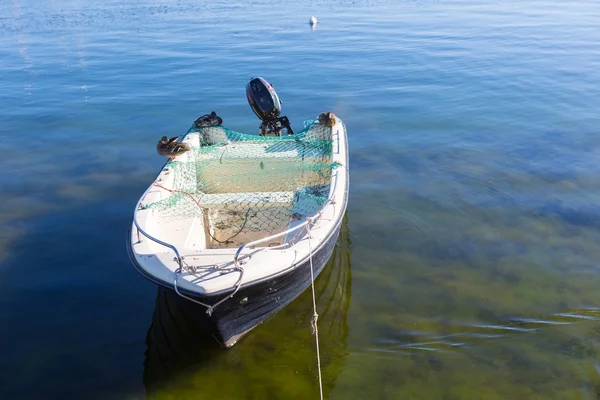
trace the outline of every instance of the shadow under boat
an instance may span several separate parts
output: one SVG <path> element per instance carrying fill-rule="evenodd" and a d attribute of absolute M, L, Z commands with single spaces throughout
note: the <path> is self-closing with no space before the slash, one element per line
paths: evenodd
<path fill-rule="evenodd" d="M 152 321 L 147 333 L 143 378 L 144 386 L 148 395 L 166 389 L 192 374 L 206 380 L 218 373 L 230 374 L 242 358 L 251 357 L 255 353 L 271 352 L 277 357 L 282 349 L 296 348 L 311 352 L 310 361 L 314 362 L 314 338 L 311 333 L 312 295 L 310 287 L 285 308 L 255 330 L 238 346 L 225 350 L 214 339 L 211 324 L 206 321 L 204 308 L 180 297 L 172 291 L 159 286 Z M 324 377 L 323 385 L 326 393 L 331 390 L 345 363 L 347 351 L 347 338 L 348 332 L 347 317 L 351 296 L 351 241 L 346 214 L 343 219 L 339 236 L 329 261 L 315 281 L 315 292 L 317 303 L 319 335 L 322 365 Z M 266 369 L 276 366 L 270 362 L 262 367 Z"/>

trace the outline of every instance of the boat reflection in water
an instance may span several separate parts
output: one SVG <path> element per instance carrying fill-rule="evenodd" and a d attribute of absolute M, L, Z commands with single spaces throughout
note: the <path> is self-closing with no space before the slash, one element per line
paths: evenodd
<path fill-rule="evenodd" d="M 294 301 L 244 338 L 240 344 L 230 349 L 224 349 L 215 341 L 203 320 L 205 309 L 177 296 L 173 291 L 159 287 L 152 322 L 147 334 L 143 381 L 148 395 L 204 398 L 210 396 L 217 398 L 291 398 L 318 397 L 315 344 L 310 325 L 312 314 L 312 296 L 310 287 Z M 319 336 L 324 391 L 326 396 L 332 389 L 346 361 L 348 328 L 347 316 L 351 295 L 351 241 L 345 215 L 338 240 L 329 262 L 315 281 L 315 290 L 317 301 Z"/>

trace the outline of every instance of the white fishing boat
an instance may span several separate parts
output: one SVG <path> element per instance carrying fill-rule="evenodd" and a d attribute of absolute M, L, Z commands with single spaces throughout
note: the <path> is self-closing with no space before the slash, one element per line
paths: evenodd
<path fill-rule="evenodd" d="M 331 113 L 323 114 L 319 119 L 307 121 L 302 131 L 293 133 L 286 117 L 278 117 L 279 101 L 272 87 L 260 78 L 254 78 L 247 87 L 248 97 L 255 112 L 263 121 L 260 135 L 239 133 L 221 126 L 204 126 L 196 123 L 179 142 L 188 150 L 168 161 L 140 199 L 136 207 L 128 239 L 130 258 L 140 273 L 151 281 L 174 291 L 180 296 L 205 307 L 207 328 L 223 346 L 230 347 L 249 331 L 284 307 L 303 292 L 319 274 L 331 256 L 346 209 L 349 183 L 347 134 L 343 122 Z M 282 128 L 287 130 L 287 135 L 281 135 Z"/>

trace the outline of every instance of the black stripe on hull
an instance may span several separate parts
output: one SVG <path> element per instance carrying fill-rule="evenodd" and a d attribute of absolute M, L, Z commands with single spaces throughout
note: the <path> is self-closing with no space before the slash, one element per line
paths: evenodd
<path fill-rule="evenodd" d="M 310 259 L 309 257 L 293 269 L 286 273 L 271 279 L 262 281 L 246 286 L 242 286 L 235 295 L 218 306 L 210 317 L 203 311 L 198 311 L 198 323 L 204 326 L 223 347 L 231 347 L 248 332 L 272 316 L 300 295 L 311 284 Z M 312 261 L 315 279 L 321 272 L 331 256 L 339 235 L 341 223 L 340 219 L 335 229 L 312 255 Z M 131 260 L 134 265 L 143 276 L 155 283 L 174 291 L 173 286 L 164 282 L 157 280 L 140 267 L 133 255 L 129 242 L 128 249 Z M 207 304 L 215 304 L 225 296 L 198 296 L 185 291 L 186 295 Z M 197 304 L 180 297 L 182 307 L 191 307 L 198 308 Z"/>

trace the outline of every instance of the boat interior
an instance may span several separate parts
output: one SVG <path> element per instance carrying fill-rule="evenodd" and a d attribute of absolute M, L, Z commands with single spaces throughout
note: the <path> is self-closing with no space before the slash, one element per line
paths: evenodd
<path fill-rule="evenodd" d="M 246 243 L 265 238 L 288 229 L 315 214 L 330 195 L 332 162 L 331 143 L 331 129 L 315 124 L 296 135 L 273 138 L 242 134 L 219 127 L 202 128 L 189 132 L 184 139 L 194 149 L 168 164 L 167 172 L 172 174 L 163 178 L 168 193 L 161 191 L 160 200 L 153 203 L 148 198 L 144 199 L 147 207 L 154 210 L 153 214 L 165 224 L 178 224 L 176 220 L 194 218 L 196 228 L 204 231 L 204 235 L 196 235 L 194 247 L 208 249 L 237 248 Z M 279 246 L 290 237 L 281 236 L 267 242 L 264 246 Z M 203 236 L 203 243 L 196 242 Z"/>

